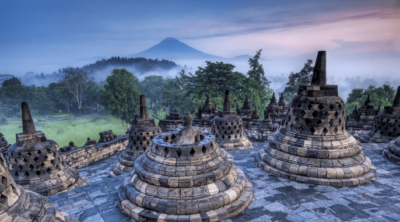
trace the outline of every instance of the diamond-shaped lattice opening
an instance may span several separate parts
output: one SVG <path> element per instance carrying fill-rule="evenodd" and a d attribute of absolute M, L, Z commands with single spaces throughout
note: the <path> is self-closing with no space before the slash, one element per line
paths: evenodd
<path fill-rule="evenodd" d="M 156 151 L 160 150 L 159 149 L 158 145 L 156 145 L 155 148 Z"/>
<path fill-rule="evenodd" d="M 329 122 L 330 126 L 332 126 L 334 122 L 332 118 Z"/>
<path fill-rule="evenodd" d="M 53 160 L 51 160 L 51 164 L 54 165 L 55 165 L 55 161 Z"/>
<path fill-rule="evenodd" d="M 291 130 L 293 128 L 293 124 L 292 124 L 289 126 Z"/>
<path fill-rule="evenodd" d="M 3 185 L 7 186 L 7 178 L 3 176 L 1 176 L 1 181 Z"/>
<path fill-rule="evenodd" d="M 42 153 L 39 149 L 38 154 L 39 155 Z"/>
<path fill-rule="evenodd" d="M 301 107 L 301 103 L 299 103 L 298 106 L 299 109 Z"/>
<path fill-rule="evenodd" d="M 318 108 L 321 110 L 325 107 L 321 104 L 319 104 Z"/>
<path fill-rule="evenodd" d="M 330 115 L 328 114 L 330 113 L 326 112 L 324 113 L 324 117 L 328 118 L 327 117 Z"/>
<path fill-rule="evenodd" d="M 41 172 L 38 170 L 37 172 L 36 170 L 36 175 L 40 176 Z"/>
<path fill-rule="evenodd" d="M 340 123 L 338 124 L 341 124 L 342 120 L 340 118 L 338 122 Z"/>
<path fill-rule="evenodd" d="M 29 177 L 29 173 L 27 172 L 25 172 L 24 175 L 26 178 Z"/>
<path fill-rule="evenodd" d="M 21 157 L 21 153 L 18 153 L 17 156 L 20 157 Z"/>
<path fill-rule="evenodd" d="M 236 138 L 234 139 L 237 139 L 237 135 L 233 136 Z"/>
<path fill-rule="evenodd" d="M 310 131 L 313 135 L 314 134 L 316 130 L 315 131 L 314 127 L 311 127 Z"/>
<path fill-rule="evenodd" d="M 34 168 L 35 167 L 31 164 L 29 167 L 30 170 L 33 170 Z"/>
<path fill-rule="evenodd" d="M 342 107 L 341 103 L 340 105 L 339 103 L 338 108 L 341 109 Z"/>
<path fill-rule="evenodd" d="M 328 132 L 329 131 L 325 128 L 324 127 L 323 133 L 325 136 Z"/>
<path fill-rule="evenodd" d="M 314 111 L 312 114 L 312 115 L 314 118 L 318 115 L 317 111 Z"/>
<path fill-rule="evenodd" d="M 51 168 L 48 168 L 47 171 L 47 173 L 51 174 L 52 171 Z"/>
<path fill-rule="evenodd" d="M 51 149 L 47 148 L 47 152 L 50 153 L 51 151 Z"/>
<path fill-rule="evenodd" d="M 312 106 L 311 103 L 307 106 L 309 110 L 313 107 Z"/>
<path fill-rule="evenodd" d="M 176 151 L 177 156 L 180 157 L 182 153 L 182 151 L 178 148 Z"/>
<path fill-rule="evenodd" d="M 142 141 L 141 140 L 139 144 L 142 145 L 143 145 Z"/>
<path fill-rule="evenodd" d="M 173 142 L 176 138 L 175 134 L 172 134 L 171 139 Z"/>
<path fill-rule="evenodd" d="M 222 135 L 222 139 L 225 139 L 225 137 L 226 136 Z"/>
<path fill-rule="evenodd" d="M 195 153 L 195 151 L 192 147 L 190 153 L 193 157 Z"/>
<path fill-rule="evenodd" d="M 295 122 L 299 122 L 299 119 L 297 118 L 295 118 Z"/>
<path fill-rule="evenodd" d="M 37 161 L 38 159 L 38 157 L 36 157 L 35 156 L 34 161 Z"/>
<path fill-rule="evenodd" d="M 41 163 L 41 167 L 44 167 L 46 165 L 43 163 Z"/>
<path fill-rule="evenodd" d="M 334 105 L 332 103 L 329 107 L 331 111 L 334 109 Z"/>
<path fill-rule="evenodd" d="M 8 201 L 8 197 L 2 194 L 0 194 L 0 203 L 4 205 L 7 205 Z"/>
<path fill-rule="evenodd" d="M 335 126 L 334 133 L 337 134 L 338 130 Z"/>
<path fill-rule="evenodd" d="M 165 148 L 164 151 L 167 155 L 169 153 L 169 149 L 167 148 Z"/>
<path fill-rule="evenodd" d="M 312 121 L 309 119 L 305 119 L 305 122 L 307 125 L 311 123 Z"/>
<path fill-rule="evenodd" d="M 29 157 L 32 155 L 29 151 L 27 154 L 28 158 Z"/>
<path fill-rule="evenodd" d="M 300 126 L 298 130 L 300 131 L 298 132 L 302 132 L 304 130 L 302 126 Z"/>
<path fill-rule="evenodd" d="M 20 164 L 19 166 L 19 171 L 22 171 L 23 169 L 23 168 Z"/>
<path fill-rule="evenodd" d="M 301 113 L 301 114 L 303 118 L 306 114 L 306 113 L 303 109 Z"/>
<path fill-rule="evenodd" d="M 17 178 L 19 176 L 18 172 L 15 172 L 14 176 L 15 175 Z"/>
<path fill-rule="evenodd" d="M 319 119 L 317 122 L 318 125 L 321 125 L 322 123 L 323 122 Z"/>
<path fill-rule="evenodd" d="M 388 132 L 388 136 L 392 136 L 392 133 L 390 132 Z"/>
<path fill-rule="evenodd" d="M 44 158 L 44 160 L 47 160 L 48 159 L 48 155 L 45 155 Z"/>
<path fill-rule="evenodd" d="M 335 115 L 335 117 L 338 117 L 339 114 L 336 110 Z"/>
<path fill-rule="evenodd" d="M 393 130 L 394 132 L 398 130 L 396 129 L 395 127 Z"/>
<path fill-rule="evenodd" d="M 23 161 L 23 162 L 27 163 L 28 161 L 28 160 L 24 158 Z"/>
<path fill-rule="evenodd" d="M 202 151 L 205 155 L 207 150 L 207 149 L 204 145 L 202 148 Z M 211 143 L 211 145 L 212 145 L 212 144 Z"/>

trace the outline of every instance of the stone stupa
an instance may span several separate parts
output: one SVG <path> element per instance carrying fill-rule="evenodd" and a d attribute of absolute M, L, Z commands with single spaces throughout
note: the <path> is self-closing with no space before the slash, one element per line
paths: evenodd
<path fill-rule="evenodd" d="M 16 143 L 9 147 L 7 153 L 7 158 L 9 166 L 9 170 L 15 181 L 21 187 L 41 194 L 47 196 L 73 189 L 87 184 L 87 181 L 78 174 L 75 169 L 69 166 L 64 161 L 59 146 L 55 141 L 47 139 L 44 133 L 40 131 L 36 131 L 27 102 L 26 104 L 24 101 L 21 105 L 22 115 L 23 133 L 16 134 Z"/>
<path fill-rule="evenodd" d="M 134 168 L 134 164 L 137 158 L 142 154 L 148 150 L 152 145 L 152 140 L 154 137 L 162 132 L 161 128 L 155 124 L 154 119 L 149 118 L 146 102 L 145 96 L 141 94 L 140 99 L 140 115 L 135 118 L 129 131 L 129 142 L 127 147 L 119 154 L 117 163 L 111 167 L 108 175 L 112 177 L 131 172 Z"/>
<path fill-rule="evenodd" d="M 28 222 L 32 221 L 41 222 L 75 222 L 76 220 L 65 213 L 57 211 L 55 206 L 48 198 L 34 192 L 25 189 L 17 185 L 9 171 L 5 160 L 2 153 L 0 156 L 0 178 L 1 176 L 0 185 L 0 221 L 5 222 Z"/>
<path fill-rule="evenodd" d="M 212 127 L 212 134 L 214 134 L 217 142 L 222 149 L 229 150 L 236 150 L 243 149 L 252 148 L 252 144 L 249 140 L 244 133 L 243 121 L 237 114 L 237 112 L 231 110 L 231 105 L 230 94 L 229 90 L 226 90 L 224 101 L 224 107 L 222 111 L 219 111 L 218 116 L 215 117 Z"/>
<path fill-rule="evenodd" d="M 286 103 L 285 99 L 283 95 L 283 91 L 281 94 L 280 92 L 280 97 L 278 102 L 279 106 L 279 111 L 278 118 L 280 119 L 281 123 L 285 121 L 287 113 L 289 108 L 287 104 Z"/>
<path fill-rule="evenodd" d="M 384 148 L 382 153 L 384 157 L 385 157 L 394 163 L 395 163 L 398 165 L 400 165 L 400 135 L 398 138 L 392 141 L 387 145 Z"/>
<path fill-rule="evenodd" d="M 221 221 L 235 216 L 244 210 L 253 199 L 253 187 L 240 169 L 235 167 L 233 157 L 227 152 L 219 148 L 214 135 L 208 133 L 200 134 L 198 129 L 192 126 L 192 116 L 188 113 L 185 117 L 186 127 L 178 132 L 174 131 L 160 134 L 154 138 L 152 147 L 144 154 L 140 156 L 135 163 L 135 169 L 130 177 L 126 179 L 118 194 L 121 206 L 124 212 L 138 221 L 191 221 L 195 222 L 208 221 Z"/>
<path fill-rule="evenodd" d="M 376 116 L 379 114 L 379 109 L 381 108 L 376 109 L 375 110 L 371 100 L 370 101 L 370 96 L 369 94 L 363 106 L 358 109 L 355 106 L 355 108 L 352 112 L 346 119 L 346 130 L 350 133 L 356 138 L 359 139 L 359 137 L 371 130 L 374 124 Z"/>
<path fill-rule="evenodd" d="M 260 131 L 261 130 L 261 126 L 260 117 L 257 109 L 253 109 L 251 106 L 247 96 L 246 95 L 246 99 L 241 109 L 237 108 L 238 117 L 239 115 L 242 119 L 244 132 L 247 138 L 252 141 L 262 141 L 262 135 Z"/>
<path fill-rule="evenodd" d="M 321 50 L 318 54 L 312 79 L 311 85 L 303 85 L 299 87 L 298 94 L 291 102 L 285 124 L 269 141 L 256 157 L 257 162 L 259 167 L 274 175 L 299 182 L 322 185 L 339 186 L 351 186 L 361 184 L 367 182 L 376 176 L 376 169 L 372 165 L 370 159 L 364 155 L 361 144 L 350 134 L 345 129 L 345 108 L 343 100 L 338 95 L 337 85 L 326 85 L 326 52 Z"/>
<path fill-rule="evenodd" d="M 370 142 L 379 143 L 388 143 L 393 140 L 400 136 L 400 86 L 399 86 L 396 93 L 392 106 L 385 106 L 383 111 L 376 117 L 374 124 L 371 130 L 365 134 L 360 138 L 360 141 L 366 143 Z"/>
<path fill-rule="evenodd" d="M 168 115 L 167 115 L 165 119 L 160 120 L 158 125 L 159 125 L 163 132 L 165 132 L 177 130 L 182 129 L 184 126 L 184 121 L 182 116 L 178 111 L 176 108 L 175 110 Z"/>
<path fill-rule="evenodd" d="M 2 133 L 0 133 L 0 154 L 1 152 L 4 156 L 7 152 L 8 148 L 10 145 L 7 141 Z"/>
<path fill-rule="evenodd" d="M 217 106 L 213 107 L 210 100 L 208 95 L 207 94 L 207 98 L 203 107 L 199 107 L 197 113 L 196 112 L 196 117 L 193 121 L 193 126 L 194 126 L 198 127 L 201 132 L 210 132 L 212 124 L 214 117 L 218 115 L 218 108 Z"/>

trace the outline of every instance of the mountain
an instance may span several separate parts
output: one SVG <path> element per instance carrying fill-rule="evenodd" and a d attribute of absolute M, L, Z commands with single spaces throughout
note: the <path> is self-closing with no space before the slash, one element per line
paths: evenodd
<path fill-rule="evenodd" d="M 204 53 L 185 44 L 174 38 L 168 37 L 156 45 L 146 50 L 136 54 L 131 55 L 128 57 L 142 57 L 155 59 L 155 58 L 159 59 L 178 60 L 188 60 L 203 59 L 201 60 L 209 59 L 213 60 L 218 59 L 224 59 L 224 58 Z"/>

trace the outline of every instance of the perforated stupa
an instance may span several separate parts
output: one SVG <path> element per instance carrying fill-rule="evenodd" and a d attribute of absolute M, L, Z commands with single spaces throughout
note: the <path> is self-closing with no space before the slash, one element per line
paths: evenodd
<path fill-rule="evenodd" d="M 111 167 L 109 174 L 111 177 L 131 172 L 134 168 L 134 164 L 137 158 L 142 154 L 148 150 L 152 145 L 152 140 L 154 137 L 162 132 L 161 128 L 155 124 L 154 119 L 149 118 L 146 102 L 145 96 L 141 94 L 140 99 L 140 116 L 136 117 L 129 131 L 129 142 L 127 147 L 119 154 L 117 163 Z"/>
<path fill-rule="evenodd" d="M 370 159 L 364 155 L 361 144 L 350 134 L 345 129 L 345 108 L 343 100 L 338 96 L 337 85 L 326 85 L 326 52 L 321 50 L 318 54 L 311 84 L 307 86 L 303 85 L 299 87 L 298 94 L 291 102 L 285 124 L 269 141 L 256 157 L 257 162 L 259 167 L 274 175 L 286 178 L 300 182 L 323 185 L 338 186 L 350 186 L 364 183 L 374 178 L 376 174 L 376 170 L 372 165 Z"/>
<path fill-rule="evenodd" d="M 191 126 L 192 122 L 191 114 L 185 116 L 186 127 L 179 131 L 168 132 L 155 136 L 152 147 L 135 161 L 135 169 L 130 177 L 126 179 L 124 184 L 119 191 L 119 198 L 121 206 L 124 212 L 135 219 L 141 221 L 191 221 L 195 222 L 206 221 L 221 221 L 237 215 L 247 207 L 253 198 L 253 187 L 240 169 L 234 166 L 233 157 L 227 152 L 219 148 L 214 135 L 206 133 L 201 135 L 198 129 Z"/>
<path fill-rule="evenodd" d="M 23 129 L 23 133 L 16 134 L 16 143 L 9 147 L 7 154 L 10 174 L 12 175 L 16 183 L 23 188 L 39 193 L 46 196 L 54 194 L 79 187 L 87 184 L 87 181 L 78 174 L 74 168 L 68 166 L 64 161 L 58 145 L 55 141 L 47 139 L 44 133 L 40 131 L 36 131 L 27 102 L 21 103 Z"/>

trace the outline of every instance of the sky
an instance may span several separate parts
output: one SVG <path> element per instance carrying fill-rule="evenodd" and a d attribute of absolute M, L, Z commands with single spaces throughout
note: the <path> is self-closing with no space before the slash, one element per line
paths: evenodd
<path fill-rule="evenodd" d="M 60 0 L 54 1 L 34 0 L 19 0 L 17 1 L 0 1 L 0 74 L 9 74 L 20 76 L 30 71 L 37 73 L 50 73 L 66 66 L 81 66 L 102 57 L 125 56 L 140 52 L 158 43 L 167 37 L 173 37 L 205 53 L 228 58 L 245 54 L 253 55 L 257 49 L 262 49 L 263 64 L 267 75 L 287 75 L 300 70 L 307 59 L 315 59 L 318 50 L 326 50 L 328 59 L 328 78 L 337 82 L 339 78 L 374 78 L 387 80 L 400 79 L 400 1 L 388 0 L 367 0 L 359 1 L 327 0 L 321 1 L 221 0 L 217 1 L 205 0 L 190 1 L 186 0 L 153 1 L 119 0 L 115 1 L 93 0 Z M 245 71 L 241 64 L 238 69 Z"/>

